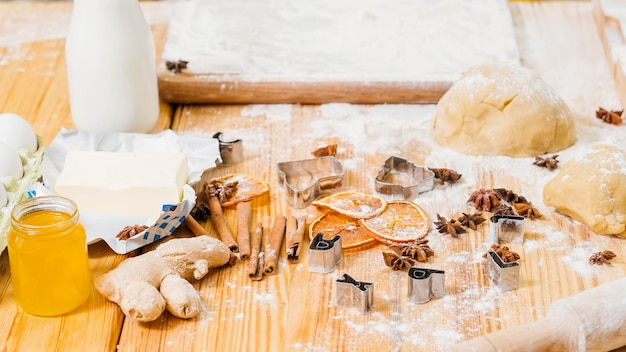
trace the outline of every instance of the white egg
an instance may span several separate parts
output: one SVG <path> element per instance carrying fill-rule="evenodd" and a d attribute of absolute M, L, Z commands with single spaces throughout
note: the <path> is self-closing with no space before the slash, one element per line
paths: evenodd
<path fill-rule="evenodd" d="M 22 163 L 20 158 L 15 148 L 4 143 L 0 142 L 0 178 L 3 178 L 7 176 L 10 176 L 16 179 L 21 179 L 24 171 Z"/>
<path fill-rule="evenodd" d="M 0 184 L 0 208 L 5 207 L 8 202 L 8 198 L 7 193 L 3 184 L 1 182 Z"/>
<path fill-rule="evenodd" d="M 22 117 L 12 113 L 4 113 L 0 115 L 0 142 L 13 147 L 16 149 L 25 148 L 33 152 L 37 150 L 37 137 L 31 125 Z"/>

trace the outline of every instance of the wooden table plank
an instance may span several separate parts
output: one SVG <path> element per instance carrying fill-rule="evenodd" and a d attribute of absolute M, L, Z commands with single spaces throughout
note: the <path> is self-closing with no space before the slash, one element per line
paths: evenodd
<path fill-rule="evenodd" d="M 519 290 L 501 293 L 492 288 L 477 257 L 487 238 L 487 228 L 465 234 L 458 240 L 432 232 L 429 236 L 437 254 L 428 267 L 446 269 L 446 297 L 421 305 L 410 304 L 406 296 L 406 281 L 402 273 L 391 272 L 382 263 L 381 252 L 386 246 L 376 245 L 365 250 L 345 252 L 343 261 L 335 273 L 324 275 L 307 272 L 306 253 L 300 264 L 289 265 L 282 258 L 278 275 L 259 282 L 248 281 L 242 264 L 218 270 L 210 291 L 202 290 L 208 311 L 192 328 L 197 339 L 208 339 L 210 347 L 227 347 L 236 350 L 268 350 L 293 348 L 304 350 L 353 350 L 444 351 L 452 342 L 543 319 L 551 302 L 623 276 L 624 261 L 617 261 L 593 275 L 577 273 L 575 267 L 563 261 L 580 245 L 616 249 L 624 257 L 623 239 L 594 235 L 584 226 L 545 208 L 546 219 L 527 224 L 527 244 L 511 246 L 523 257 Z M 236 172 L 246 173 L 264 180 L 271 186 L 269 204 L 256 202 L 253 213 L 257 219 L 278 214 L 305 214 L 310 221 L 316 216 L 315 209 L 295 210 L 286 203 L 276 184 L 276 163 L 310 157 L 309 152 L 324 143 L 339 142 L 339 158 L 347 165 L 346 188 L 371 193 L 373 176 L 389 154 L 400 154 L 418 163 L 425 163 L 439 148 L 429 140 L 428 124 L 433 106 L 389 107 L 327 104 L 322 106 L 183 106 L 177 110 L 172 128 L 182 133 L 207 136 L 216 131 L 224 131 L 233 138 L 244 138 L 246 162 L 212 171 L 215 176 Z M 512 3 L 512 9 L 518 30 L 517 35 L 524 64 L 538 71 L 564 98 L 571 107 L 580 128 L 594 126 L 593 113 L 598 104 L 614 104 L 617 98 L 594 26 L 590 2 L 559 3 Z M 522 193 L 538 194 L 538 186 L 513 170 L 504 170 L 489 162 L 481 166 L 479 157 L 463 176 L 470 184 L 448 190 L 438 189 L 418 200 L 433 219 L 437 211 L 446 214 L 462 209 L 469 191 L 483 187 L 506 187 Z M 332 304 L 334 282 L 343 271 L 360 280 L 376 282 L 374 310 L 367 315 Z M 189 340 L 178 331 L 166 331 L 133 325 L 133 334 L 147 334 L 149 340 L 170 342 L 162 349 L 174 351 Z M 141 340 L 132 343 L 126 325 L 122 334 L 129 337 L 120 345 L 123 350 L 133 350 Z M 234 213 L 226 211 L 230 227 L 234 226 Z M 452 159 L 447 167 L 468 167 Z M 207 345 L 184 345 L 192 350 L 200 350 Z M 563 33 L 578 33 L 576 43 Z M 582 133 L 582 143 L 591 143 Z"/>
<path fill-rule="evenodd" d="M 39 3 L 2 3 L 0 5 L 0 33 L 0 72 L 0 112 L 13 112 L 27 119 L 47 146 L 62 128 L 74 129 L 70 116 L 69 102 L 64 53 L 64 38 L 57 36 L 67 24 L 71 10 L 71 2 Z M 12 295 L 7 250 L 0 255 L 0 350 L 19 351 L 71 351 L 115 351 L 124 317 L 116 305 L 109 302 L 92 287 L 88 302 L 73 312 L 57 318 L 38 317 L 27 314 L 17 307 Z M 90 267 L 93 278 L 116 267 L 126 256 L 116 255 L 103 242 L 89 246 Z M 154 131 L 159 131 L 169 128 L 173 113 L 173 107 L 162 101 L 159 119 Z M 151 25 L 158 51 L 162 50 L 168 24 L 162 22 Z M 162 8 L 166 9 L 171 4 L 149 3 L 143 5 L 148 15 Z M 15 33 L 15 40 L 6 37 L 5 33 Z M 38 26 L 51 28 L 48 32 Z"/>
<path fill-rule="evenodd" d="M 293 349 L 307 351 L 319 350 L 442 351 L 457 341 L 544 318 L 547 306 L 555 300 L 624 276 L 626 250 L 623 239 L 594 235 L 582 225 L 538 204 L 547 218 L 528 224 L 525 244 L 514 247 L 523 256 L 519 290 L 500 293 L 485 278 L 479 257 L 488 232 L 485 226 L 455 239 L 431 231 L 429 239 L 437 254 L 426 266 L 446 270 L 446 296 L 423 305 L 408 303 L 405 277 L 384 267 L 381 252 L 387 246 L 379 244 L 357 251 L 346 251 L 337 271 L 326 275 L 308 272 L 306 250 L 298 264 L 288 264 L 282 256 L 277 274 L 258 282 L 251 282 L 242 263 L 216 270 L 195 285 L 202 295 L 204 307 L 199 316 L 186 321 L 167 314 L 150 324 L 126 321 L 118 307 L 92 290 L 89 303 L 69 315 L 55 318 L 38 318 L 23 313 L 13 302 L 6 250 L 0 257 L 0 350 L 54 350 L 127 351 L 148 350 L 171 351 L 243 350 L 266 351 Z M 267 197 L 253 201 L 253 218 L 269 227 L 275 215 L 301 214 L 312 220 L 318 212 L 314 209 L 297 210 L 288 205 L 277 186 L 276 163 L 311 157 L 309 152 L 326 143 L 339 143 L 339 158 L 346 168 L 345 185 L 350 189 L 372 193 L 374 176 L 389 154 L 399 154 L 418 163 L 440 162 L 464 172 L 461 184 L 437 188 L 417 199 L 433 220 L 437 212 L 447 215 L 463 209 L 467 193 L 479 187 L 507 187 L 536 198 L 540 193 L 527 174 L 533 172 L 522 158 L 514 170 L 505 169 L 489 158 L 444 159 L 446 155 L 432 140 L 430 126 L 434 105 L 376 106 L 330 104 L 319 106 L 293 105 L 191 105 L 172 110 L 162 107 L 161 129 L 169 126 L 169 112 L 175 112 L 170 127 L 182 134 L 209 136 L 220 130 L 229 138 L 244 138 L 245 162 L 212 170 L 207 176 L 243 172 L 267 181 L 271 188 Z M 611 128 L 597 125 L 593 113 L 598 105 L 614 107 L 620 102 L 595 28 L 590 1 L 511 3 L 523 63 L 539 72 L 563 97 L 574 112 L 582 145 L 594 142 L 588 130 Z M 0 48 L 0 111 L 12 110 L 28 119 L 48 144 L 60 128 L 72 128 L 67 97 L 62 38 L 55 38 Z M 376 284 L 373 310 L 367 314 L 334 304 L 333 282 L 343 273 Z M 565 261 L 581 250 L 604 247 L 618 252 L 612 266 L 596 268 L 593 274 L 581 272 L 577 262 Z M 125 256 L 114 255 L 103 243 L 90 246 L 90 264 L 94 277 L 116 266 Z M 52 19 L 57 12 L 70 11 L 69 3 L 39 4 L 0 4 L 0 14 L 48 13 Z M 161 22 L 152 26 L 158 48 L 162 48 L 166 26 Z M 235 229 L 235 211 L 224 210 L 229 228 Z M 168 2 L 146 3 L 163 11 Z M 188 236 L 189 232 L 183 228 L 175 235 Z M 210 224 L 205 224 L 208 231 L 215 234 Z M 0 32 L 10 30 L 0 24 Z"/>

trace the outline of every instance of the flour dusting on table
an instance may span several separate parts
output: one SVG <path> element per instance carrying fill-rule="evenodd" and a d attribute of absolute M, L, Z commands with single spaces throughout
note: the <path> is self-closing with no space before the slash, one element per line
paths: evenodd
<path fill-rule="evenodd" d="M 179 5 L 174 12 L 162 58 L 166 61 L 184 60 L 189 62 L 187 69 L 189 73 L 214 75 L 216 79 L 229 79 L 251 81 L 401 81 L 454 80 L 469 67 L 479 63 L 501 61 L 520 62 L 507 0 L 432 1 L 428 0 L 395 0 L 392 6 L 385 0 L 321 0 L 305 1 L 283 0 L 264 0 L 252 2 L 241 0 L 193 0 Z"/>

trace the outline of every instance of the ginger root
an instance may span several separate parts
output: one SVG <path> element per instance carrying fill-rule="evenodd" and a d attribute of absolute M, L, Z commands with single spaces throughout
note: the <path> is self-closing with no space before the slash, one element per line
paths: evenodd
<path fill-rule="evenodd" d="M 109 300 L 118 304 L 125 315 L 143 322 L 156 320 L 166 309 L 175 316 L 181 318 L 191 318 L 199 313 L 201 305 L 201 300 L 198 293 L 188 280 L 194 279 L 199 280 L 207 274 L 209 269 L 221 266 L 229 262 L 231 252 L 223 242 L 208 236 L 172 239 L 162 244 L 154 250 L 135 257 L 127 258 L 116 268 L 96 278 L 95 283 L 97 290 Z"/>

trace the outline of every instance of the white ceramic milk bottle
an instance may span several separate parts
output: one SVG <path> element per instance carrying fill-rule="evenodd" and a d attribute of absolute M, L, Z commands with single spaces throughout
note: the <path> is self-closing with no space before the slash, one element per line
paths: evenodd
<path fill-rule="evenodd" d="M 155 52 L 152 34 L 139 4 L 138 0 L 75 0 L 66 42 L 66 57 L 72 119 L 78 129 L 97 133 L 120 132 L 149 132 L 154 126 L 159 116 L 159 104 L 157 84 Z"/>

